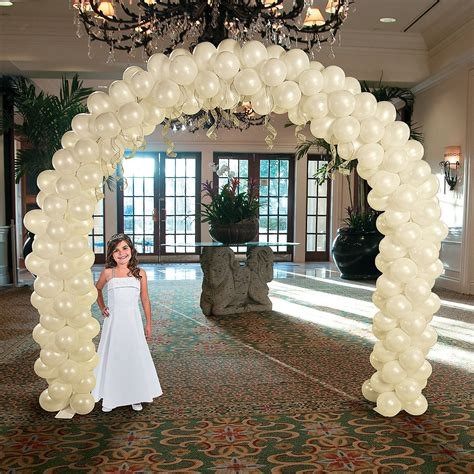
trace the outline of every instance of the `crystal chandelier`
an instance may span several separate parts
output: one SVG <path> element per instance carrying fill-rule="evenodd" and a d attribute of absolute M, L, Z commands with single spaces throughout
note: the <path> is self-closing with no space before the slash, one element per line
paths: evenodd
<path fill-rule="evenodd" d="M 96 41 L 105 42 L 109 47 L 112 60 L 114 50 L 123 50 L 133 55 L 135 49 L 141 48 L 149 56 L 156 52 L 170 53 L 178 45 L 189 49 L 200 42 L 208 41 L 216 45 L 224 39 L 231 38 L 240 42 L 254 39 L 269 44 L 278 44 L 286 49 L 295 48 L 303 49 L 312 56 L 320 50 L 322 43 L 335 44 L 338 31 L 347 18 L 350 5 L 356 0 L 269 0 L 110 0 L 72 0 L 77 14 L 78 35 L 83 24 L 91 42 Z"/>

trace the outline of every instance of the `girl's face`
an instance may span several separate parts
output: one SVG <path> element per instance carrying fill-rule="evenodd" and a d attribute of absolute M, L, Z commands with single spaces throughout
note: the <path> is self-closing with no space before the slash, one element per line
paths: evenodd
<path fill-rule="evenodd" d="M 132 254 L 132 250 L 126 241 L 120 241 L 116 246 L 112 253 L 113 258 L 117 265 L 127 265 L 131 258 Z"/>

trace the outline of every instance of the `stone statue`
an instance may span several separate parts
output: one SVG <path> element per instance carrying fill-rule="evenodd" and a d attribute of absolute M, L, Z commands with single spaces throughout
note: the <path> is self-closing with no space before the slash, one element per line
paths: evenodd
<path fill-rule="evenodd" d="M 201 266 L 204 274 L 200 304 L 204 315 L 220 315 L 233 314 L 242 312 L 271 310 L 272 305 L 268 295 L 269 290 L 267 284 L 273 277 L 273 253 L 269 247 L 252 247 L 248 252 L 247 263 L 241 264 L 236 260 L 234 252 L 228 247 L 204 247 L 201 257 Z"/>

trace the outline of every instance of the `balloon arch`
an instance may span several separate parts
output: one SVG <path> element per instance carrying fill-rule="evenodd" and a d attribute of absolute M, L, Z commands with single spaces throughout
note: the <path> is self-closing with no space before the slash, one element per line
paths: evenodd
<path fill-rule="evenodd" d="M 427 399 L 421 394 L 433 369 L 425 358 L 438 336 L 429 324 L 441 301 L 431 289 L 444 268 L 438 258 L 441 241 L 447 236 L 447 226 L 440 221 L 440 209 L 436 195 L 440 184 L 423 158 L 423 146 L 410 138 L 409 126 L 396 119 L 396 108 L 389 102 L 377 102 L 372 93 L 362 92 L 358 81 L 348 76 L 337 66 L 324 67 L 318 62 L 310 60 L 304 51 L 297 49 L 286 52 L 279 46 L 250 41 L 243 45 L 227 38 L 217 47 L 209 43 L 198 44 L 192 53 L 178 48 L 169 55 L 156 54 L 149 58 L 146 71 L 133 65 L 124 72 L 123 79 L 112 83 L 108 92 L 93 92 L 86 101 L 90 114 L 79 114 L 72 121 L 72 130 L 62 136 L 62 147 L 52 158 L 54 169 L 42 172 L 38 177 L 39 193 L 37 199 L 40 209 L 28 212 L 24 220 L 26 227 L 36 234 L 32 252 L 26 259 L 26 267 L 37 276 L 30 303 L 39 311 L 40 321 L 33 331 L 33 338 L 41 347 L 40 356 L 34 364 L 35 373 L 49 382 L 38 401 L 44 410 L 55 411 L 67 408 L 74 413 L 87 414 L 95 407 L 91 391 L 95 384 L 93 371 L 99 360 L 92 339 L 100 332 L 100 326 L 89 310 L 97 295 L 91 271 L 95 256 L 88 244 L 88 235 L 93 227 L 92 219 L 104 177 L 112 175 L 127 146 L 135 147 L 165 119 L 217 108 L 231 111 L 243 100 L 250 100 L 256 114 L 287 113 L 292 123 L 300 126 L 310 122 L 310 133 L 337 146 L 337 152 L 343 160 L 358 159 L 357 172 L 372 186 L 368 198 L 371 207 L 382 212 L 376 226 L 384 235 L 375 264 L 383 273 L 377 281 L 373 301 L 378 310 L 373 319 L 373 332 L 377 339 L 369 360 L 376 371 L 362 386 L 363 397 L 376 404 L 375 410 L 383 416 L 395 416 L 401 409 L 418 416 L 427 410 Z"/>

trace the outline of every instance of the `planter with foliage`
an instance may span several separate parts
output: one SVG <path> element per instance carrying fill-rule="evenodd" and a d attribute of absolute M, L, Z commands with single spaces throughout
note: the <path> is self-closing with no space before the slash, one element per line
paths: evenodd
<path fill-rule="evenodd" d="M 316 147 L 326 152 L 331 158 L 326 164 L 319 168 L 314 177 L 320 185 L 332 178 L 337 171 L 345 176 L 351 205 L 347 208 L 347 217 L 343 220 L 344 226 L 339 228 L 331 250 L 333 259 L 341 274 L 341 278 L 357 280 L 375 279 L 382 273 L 375 267 L 375 259 L 379 251 L 378 247 L 383 235 L 377 230 L 376 223 L 377 218 L 380 213 L 371 209 L 366 199 L 371 188 L 366 181 L 360 178 L 357 172 L 357 159 L 344 160 L 338 155 L 337 146 L 331 145 L 323 139 L 316 138 L 311 140 L 306 140 L 298 144 L 295 155 L 297 159 L 305 158 L 312 147 Z M 411 138 L 422 142 L 422 136 L 418 129 L 411 123 L 414 101 L 414 95 L 409 89 L 380 85 L 372 88 L 362 81 L 361 86 L 362 92 L 370 92 L 376 97 L 377 101 L 401 101 L 404 105 L 401 119 L 410 126 Z"/>

